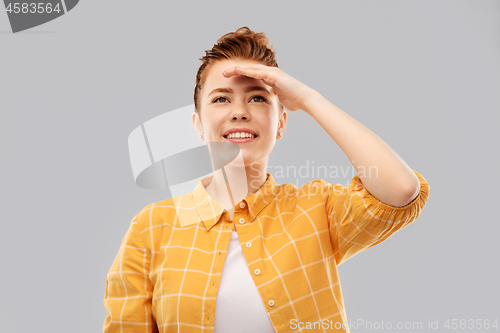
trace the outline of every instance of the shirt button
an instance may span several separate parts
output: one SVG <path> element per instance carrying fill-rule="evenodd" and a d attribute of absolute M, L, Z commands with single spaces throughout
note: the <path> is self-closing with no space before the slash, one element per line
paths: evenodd
<path fill-rule="evenodd" d="M 268 301 L 269 306 L 272 306 L 270 307 L 274 306 L 275 302 L 274 304 L 274 299 L 273 301 L 272 299 Z"/>
<path fill-rule="evenodd" d="M 243 202 L 242 201 L 239 205 L 240 208 L 244 208 L 245 207 L 245 203 Z"/>
<path fill-rule="evenodd" d="M 246 245 L 247 248 L 250 248 L 252 246 L 251 242 L 247 242 Z"/>
<path fill-rule="evenodd" d="M 240 218 L 239 221 L 240 224 L 244 224 L 245 223 L 245 219 L 244 218 Z"/>
<path fill-rule="evenodd" d="M 260 269 L 255 269 L 254 272 L 255 275 L 259 275 L 260 273 Z"/>

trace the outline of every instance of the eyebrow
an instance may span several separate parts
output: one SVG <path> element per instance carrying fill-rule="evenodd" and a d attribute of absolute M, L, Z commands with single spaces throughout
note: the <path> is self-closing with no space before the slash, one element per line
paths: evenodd
<path fill-rule="evenodd" d="M 261 86 L 248 86 L 243 89 L 243 91 L 246 93 L 253 91 L 262 91 L 267 93 L 270 94 L 268 90 Z M 208 96 L 218 92 L 223 93 L 233 93 L 233 90 L 230 88 L 215 88 L 210 92 Z"/>

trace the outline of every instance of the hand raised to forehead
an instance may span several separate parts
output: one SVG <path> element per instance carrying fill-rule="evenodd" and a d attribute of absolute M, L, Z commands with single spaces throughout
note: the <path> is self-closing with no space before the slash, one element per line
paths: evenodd
<path fill-rule="evenodd" d="M 249 64 L 242 66 L 235 66 L 228 69 L 222 73 L 225 77 L 229 78 L 236 75 L 244 75 L 256 79 L 262 80 L 266 85 L 270 86 L 276 95 L 277 95 L 280 102 L 289 111 L 304 110 L 309 100 L 318 92 L 276 67 L 272 67 L 261 64 Z"/>

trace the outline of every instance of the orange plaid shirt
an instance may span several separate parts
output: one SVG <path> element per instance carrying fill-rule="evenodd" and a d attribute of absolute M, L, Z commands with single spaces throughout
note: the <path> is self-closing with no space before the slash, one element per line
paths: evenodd
<path fill-rule="evenodd" d="M 235 206 L 234 221 L 230 220 L 229 213 L 208 195 L 204 187 L 209 177 L 200 180 L 192 193 L 147 205 L 133 219 L 107 276 L 104 304 L 108 312 L 103 325 L 103 332 L 145 332 L 213 332 L 216 297 L 234 222 L 249 269 L 276 332 L 297 332 L 301 331 L 322 332 L 330 331 L 349 332 L 337 267 L 356 254 L 391 237 L 394 233 L 417 219 L 428 199 L 430 185 L 418 172 L 414 171 L 420 181 L 420 192 L 412 202 L 403 207 L 394 207 L 383 203 L 366 190 L 358 176 L 354 176 L 349 186 L 328 183 L 323 180 L 314 180 L 298 188 L 292 184 L 277 185 L 270 173 L 262 187 L 255 193 L 245 198 Z M 180 223 L 180 219 L 193 218 L 192 224 Z"/>

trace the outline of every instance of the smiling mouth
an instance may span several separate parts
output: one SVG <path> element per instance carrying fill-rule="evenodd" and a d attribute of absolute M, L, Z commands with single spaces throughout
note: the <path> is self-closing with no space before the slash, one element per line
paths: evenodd
<path fill-rule="evenodd" d="M 250 133 L 242 132 L 239 132 L 235 133 L 231 133 L 222 137 L 229 139 L 239 139 L 254 138 L 258 136 Z"/>
<path fill-rule="evenodd" d="M 254 140 L 259 136 L 248 133 L 245 133 L 243 136 L 241 135 L 230 134 L 222 137 L 227 141 L 236 143 L 240 143 L 249 142 Z"/>

